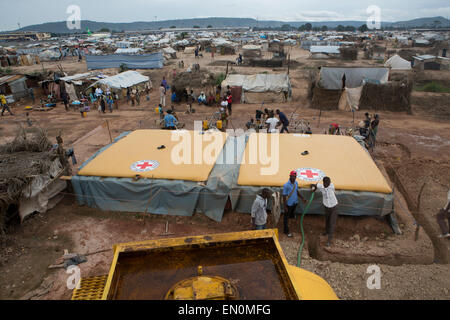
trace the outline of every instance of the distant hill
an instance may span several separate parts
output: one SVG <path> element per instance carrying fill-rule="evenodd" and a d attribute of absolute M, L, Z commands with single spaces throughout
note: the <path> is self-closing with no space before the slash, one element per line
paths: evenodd
<path fill-rule="evenodd" d="M 266 20 L 260 21 L 249 18 L 198 18 L 196 19 L 187 19 L 146 22 L 117 23 L 99 22 L 84 20 L 81 23 L 81 30 L 71 30 L 67 29 L 66 22 L 53 22 L 36 25 L 27 26 L 15 31 L 30 31 L 56 33 L 79 33 L 85 31 L 88 27 L 91 32 L 96 32 L 102 29 L 107 29 L 118 32 L 125 31 L 157 30 L 161 28 L 169 28 L 174 26 L 178 28 L 190 28 L 197 26 L 204 28 L 211 26 L 215 28 L 232 27 L 280 27 L 287 24 L 297 28 L 307 22 L 293 21 L 295 22 L 270 21 Z M 434 27 L 450 27 L 450 20 L 443 17 L 430 17 L 398 22 L 383 22 L 381 26 L 386 27 L 406 28 L 421 27 L 433 28 Z M 322 22 L 310 22 L 313 27 L 320 27 L 325 25 L 329 28 L 335 28 L 339 25 L 358 27 L 367 22 L 364 21 L 324 21 Z"/>

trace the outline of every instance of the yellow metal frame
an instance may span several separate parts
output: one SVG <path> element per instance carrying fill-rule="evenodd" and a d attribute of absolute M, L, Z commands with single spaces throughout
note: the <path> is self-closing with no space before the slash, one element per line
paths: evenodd
<path fill-rule="evenodd" d="M 108 275 L 103 275 L 105 276 L 101 276 L 90 278 L 81 279 L 79 284 L 73 292 L 71 300 L 102 300 L 103 293 L 106 283 Z"/>

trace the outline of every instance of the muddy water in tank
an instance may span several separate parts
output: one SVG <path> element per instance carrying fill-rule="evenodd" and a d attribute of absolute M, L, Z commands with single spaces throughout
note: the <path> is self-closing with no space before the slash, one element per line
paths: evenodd
<path fill-rule="evenodd" d="M 250 241 L 241 241 L 215 244 L 187 246 L 180 248 L 165 248 L 156 250 L 121 253 L 116 268 L 108 299 L 127 300 L 162 300 L 173 285 L 185 279 L 197 276 L 198 266 L 203 266 L 203 276 L 220 276 L 230 281 L 238 289 L 239 299 L 244 300 L 263 300 L 267 299 L 278 300 L 298 299 L 274 243 L 269 239 Z"/>

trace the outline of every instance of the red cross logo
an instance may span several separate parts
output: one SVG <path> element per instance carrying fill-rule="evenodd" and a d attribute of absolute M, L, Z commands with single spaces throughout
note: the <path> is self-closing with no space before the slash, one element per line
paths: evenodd
<path fill-rule="evenodd" d="M 301 172 L 301 175 L 307 176 L 310 179 L 314 178 L 315 176 L 319 176 L 319 174 L 317 173 L 315 173 L 308 169 L 308 170 L 305 171 L 307 172 Z"/>
<path fill-rule="evenodd" d="M 144 160 L 133 163 L 131 166 L 131 170 L 137 172 L 146 172 L 155 170 L 159 167 L 160 163 L 154 160 Z"/>
<path fill-rule="evenodd" d="M 147 163 L 149 162 L 145 162 L 136 166 L 138 167 L 142 170 L 146 170 L 148 168 L 153 167 L 153 164 Z"/>
<path fill-rule="evenodd" d="M 301 180 L 310 182 L 314 182 L 320 180 L 324 177 L 326 176 L 324 172 L 316 168 L 303 168 L 296 170 L 298 174 L 298 178 Z"/>

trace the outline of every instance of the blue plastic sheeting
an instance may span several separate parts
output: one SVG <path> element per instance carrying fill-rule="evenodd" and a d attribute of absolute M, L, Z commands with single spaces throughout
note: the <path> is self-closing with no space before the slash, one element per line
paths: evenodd
<path fill-rule="evenodd" d="M 159 69 L 163 68 L 163 64 L 164 60 L 162 53 L 158 52 L 153 54 L 135 55 L 116 54 L 112 55 L 86 55 L 86 61 L 88 70 L 102 69 L 113 68 L 118 68 L 123 65 L 130 69 Z"/>

